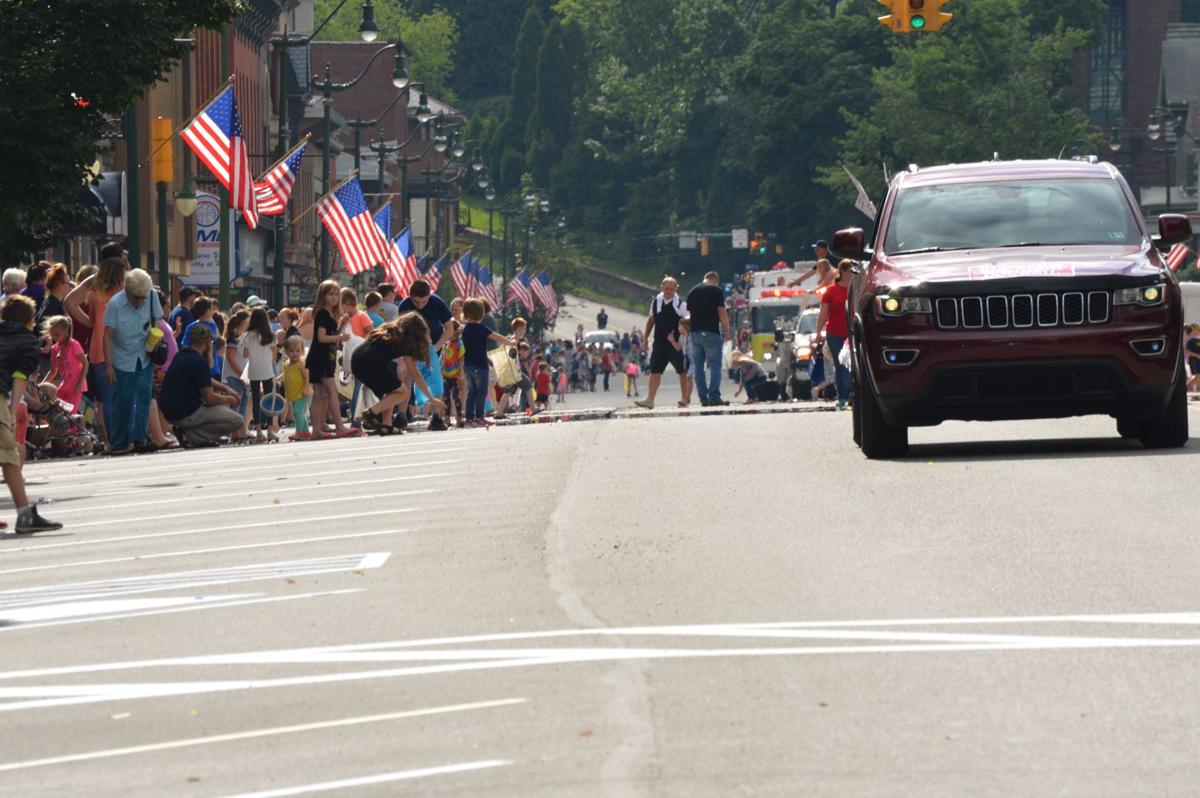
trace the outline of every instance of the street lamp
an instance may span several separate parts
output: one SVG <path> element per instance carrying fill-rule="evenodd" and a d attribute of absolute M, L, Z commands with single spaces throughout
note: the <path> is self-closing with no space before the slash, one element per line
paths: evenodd
<path fill-rule="evenodd" d="M 416 117 L 419 123 L 424 124 L 429 122 L 434 116 L 428 104 L 428 93 L 422 88 L 419 97 L 418 107 L 416 113 Z"/>
<path fill-rule="evenodd" d="M 367 43 L 372 43 L 377 40 L 379 33 L 379 28 L 375 20 L 374 6 L 371 0 L 367 0 L 362 7 L 362 19 L 358 31 L 363 41 Z"/>
<path fill-rule="evenodd" d="M 454 159 L 459 160 L 464 156 L 465 150 L 460 133 L 456 132 L 453 137 L 453 143 L 451 149 L 451 154 Z"/>
<path fill-rule="evenodd" d="M 485 170 L 478 175 L 477 184 L 480 189 L 489 190 L 489 188 L 494 196 L 494 188 L 492 188 L 490 178 L 488 172 Z"/>
<path fill-rule="evenodd" d="M 330 158 L 331 112 L 334 93 L 347 90 L 358 84 L 369 72 L 375 61 L 384 53 L 395 49 L 397 57 L 402 57 L 399 39 L 383 46 L 372 55 L 360 73 L 350 81 L 338 84 L 332 80 L 331 65 L 326 63 L 324 71 L 324 79 L 314 76 L 312 83 L 314 88 L 322 93 L 324 106 L 322 134 L 322 178 L 321 191 L 322 195 L 327 194 L 330 187 Z M 328 279 L 330 268 L 330 251 L 328 230 L 322 224 L 320 242 L 320 280 Z M 370 0 L 363 6 L 363 25 L 360 30 L 364 37 L 370 33 L 370 29 L 374 24 L 374 10 Z M 393 84 L 395 79 L 395 68 L 393 74 Z"/>
<path fill-rule="evenodd" d="M 191 175 L 185 174 L 182 188 L 175 195 L 175 208 L 178 213 L 185 218 L 190 217 L 196 212 L 198 204 L 196 195 L 192 186 L 192 180 Z"/>

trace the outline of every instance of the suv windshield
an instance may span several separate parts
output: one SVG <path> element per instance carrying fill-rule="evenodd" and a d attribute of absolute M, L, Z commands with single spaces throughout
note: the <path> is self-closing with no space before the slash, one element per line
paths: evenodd
<path fill-rule="evenodd" d="M 902 189 L 895 201 L 883 247 L 885 252 L 892 255 L 908 252 L 1032 245 L 1131 245 L 1141 243 L 1142 234 L 1117 180 L 1097 178 L 1079 178 L 948 184 Z"/>
<path fill-rule="evenodd" d="M 819 313 L 806 313 L 800 317 L 798 332 L 801 334 L 811 334 L 816 332 L 816 325 Z"/>

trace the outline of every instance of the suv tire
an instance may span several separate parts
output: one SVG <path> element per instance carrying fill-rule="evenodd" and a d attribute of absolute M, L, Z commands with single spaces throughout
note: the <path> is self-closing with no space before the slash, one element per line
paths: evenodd
<path fill-rule="evenodd" d="M 1138 439 L 1142 434 L 1142 419 L 1118 417 L 1116 420 L 1117 430 L 1118 434 L 1124 439 Z"/>
<path fill-rule="evenodd" d="M 855 428 L 859 435 L 859 445 L 864 455 L 870 459 L 884 459 L 901 457 L 908 452 L 908 427 L 890 425 L 882 414 L 868 375 L 861 372 L 857 384 L 856 400 L 854 406 L 854 415 L 858 417 Z"/>
<path fill-rule="evenodd" d="M 1187 444 L 1189 436 L 1187 397 L 1183 370 L 1181 366 L 1171 398 L 1165 412 L 1160 416 L 1148 419 L 1143 422 L 1140 438 L 1143 445 L 1148 448 L 1178 448 Z"/>

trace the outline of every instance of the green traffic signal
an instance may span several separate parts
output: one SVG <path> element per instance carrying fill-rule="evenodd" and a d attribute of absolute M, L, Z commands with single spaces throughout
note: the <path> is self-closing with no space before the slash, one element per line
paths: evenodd
<path fill-rule="evenodd" d="M 925 28 L 926 22 L 924 15 L 912 15 L 909 20 L 911 28 L 915 30 L 920 30 Z"/>

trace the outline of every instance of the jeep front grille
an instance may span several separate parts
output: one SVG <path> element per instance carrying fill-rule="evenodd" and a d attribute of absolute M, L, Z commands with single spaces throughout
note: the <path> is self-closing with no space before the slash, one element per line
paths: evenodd
<path fill-rule="evenodd" d="M 1077 292 L 953 297 L 940 297 L 934 302 L 936 325 L 942 329 L 963 329 L 967 330 L 1039 328 L 1105 324 L 1110 319 L 1110 293 L 1105 291 L 1093 291 L 1087 293 Z"/>

